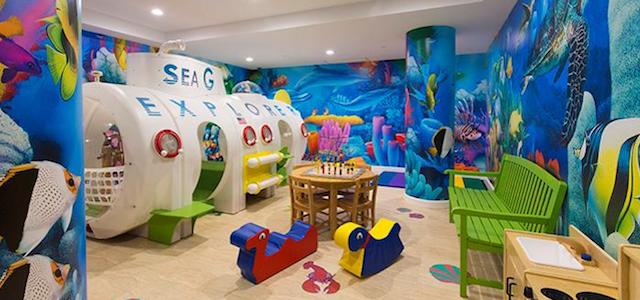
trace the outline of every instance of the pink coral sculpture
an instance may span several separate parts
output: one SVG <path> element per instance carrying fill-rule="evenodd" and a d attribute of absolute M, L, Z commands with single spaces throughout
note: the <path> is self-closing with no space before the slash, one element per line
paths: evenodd
<path fill-rule="evenodd" d="M 319 132 L 319 147 L 320 151 L 329 151 L 338 152 L 343 144 L 346 144 L 348 141 L 350 133 L 350 124 L 346 123 L 341 129 L 339 123 L 334 120 L 328 120 L 323 122 L 323 124 Z"/>

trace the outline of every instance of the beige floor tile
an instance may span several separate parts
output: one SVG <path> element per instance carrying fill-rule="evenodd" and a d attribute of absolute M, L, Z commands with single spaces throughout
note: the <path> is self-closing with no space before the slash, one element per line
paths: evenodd
<path fill-rule="evenodd" d="M 289 210 L 288 189 L 280 188 L 274 198 L 250 202 L 246 210 L 235 215 L 207 215 L 196 222 L 195 235 L 171 246 L 165 246 L 129 234 L 105 241 L 89 240 L 87 244 L 88 270 L 88 291 L 90 300 L 115 299 L 142 299 L 146 300 L 165 299 L 241 299 L 254 300 L 277 299 L 314 299 L 318 298 L 349 299 L 458 299 L 459 286 L 436 281 L 427 271 L 432 264 L 445 263 L 458 265 L 459 251 L 454 225 L 448 224 L 447 209 L 428 209 L 402 198 L 403 189 L 379 188 L 376 217 L 384 217 L 399 222 L 402 227 L 401 236 L 405 246 L 402 257 L 390 267 L 382 272 L 364 280 L 356 278 L 339 267 L 338 262 L 342 251 L 330 240 L 327 232 L 321 233 L 318 251 L 262 283 L 256 286 L 242 278 L 236 264 L 237 248 L 229 244 L 230 232 L 247 222 L 253 222 L 274 231 L 285 232 L 289 229 Z M 341 285 L 340 291 L 334 295 L 310 294 L 305 292 L 301 287 L 309 271 L 302 268 L 303 263 L 311 260 L 335 274 L 335 278 Z M 501 272 L 501 258 L 483 253 L 471 253 L 469 273 L 498 278 Z M 470 287 L 469 299 L 501 299 L 501 291 L 487 288 Z M 397 210 L 401 206 L 424 215 L 425 219 L 413 219 Z"/>

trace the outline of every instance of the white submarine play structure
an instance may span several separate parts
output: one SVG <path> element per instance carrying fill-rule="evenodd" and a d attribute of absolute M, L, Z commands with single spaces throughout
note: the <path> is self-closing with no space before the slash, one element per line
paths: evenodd
<path fill-rule="evenodd" d="M 221 69 L 188 57 L 164 53 L 162 47 L 160 53 L 137 53 L 128 55 L 127 85 L 107 84 L 98 81 L 84 84 L 85 182 L 87 216 L 86 235 L 99 239 L 110 238 L 130 231 L 153 240 L 168 244 L 190 235 L 196 218 L 213 210 L 234 214 L 244 209 L 247 194 L 269 195 L 285 178 L 275 168 L 287 159 L 286 169 L 299 162 L 305 150 L 307 131 L 299 112 L 286 103 L 267 99 L 261 95 L 245 93 L 226 95 Z M 286 146 L 291 154 L 282 150 Z"/>

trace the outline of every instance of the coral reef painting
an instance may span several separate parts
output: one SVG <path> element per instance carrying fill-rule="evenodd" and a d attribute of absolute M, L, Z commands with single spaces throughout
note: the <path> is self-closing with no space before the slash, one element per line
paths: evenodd
<path fill-rule="evenodd" d="M 637 230 L 640 191 L 638 147 L 640 102 L 635 97 L 640 89 L 640 74 L 637 70 L 637 57 L 629 53 L 640 46 L 640 40 L 636 37 L 640 20 L 640 5 L 637 1 L 623 0 L 595 0 L 591 1 L 565 0 L 543 1 L 519 0 L 489 50 L 488 85 L 490 127 L 487 139 L 486 152 L 488 169 L 498 169 L 502 153 L 511 153 L 527 157 L 558 177 L 568 182 L 569 188 L 559 231 L 566 231 L 569 224 L 576 226 L 615 257 L 619 243 L 640 243 L 640 230 Z"/>
<path fill-rule="evenodd" d="M 348 136 L 332 144 L 338 143 L 345 159 L 357 158 L 370 164 L 386 164 L 387 156 L 386 152 L 384 160 L 373 152 L 374 146 L 387 141 L 381 148 L 387 149 L 390 142 L 392 148 L 399 148 L 401 143 L 397 141 L 395 134 L 404 133 L 404 60 L 386 61 L 368 61 L 356 63 L 321 65 L 257 70 L 250 73 L 247 79 L 259 85 L 265 96 L 272 99 L 278 90 L 283 89 L 290 93 L 292 106 L 300 111 L 311 133 L 309 143 L 311 152 L 317 153 L 317 145 L 322 149 L 326 144 L 321 129 L 329 120 L 332 127 L 338 126 L 343 133 L 348 125 Z M 389 129 L 379 128 L 390 132 L 385 139 L 381 133 L 377 143 L 373 142 L 376 131 L 374 124 L 375 117 L 383 117 L 385 126 Z M 394 151 L 394 155 L 398 154 L 398 158 L 392 161 L 398 166 L 402 166 L 400 155 L 401 151 Z M 335 127 L 331 132 L 337 132 Z"/>
<path fill-rule="evenodd" d="M 9 0 L 0 2 L 0 47 L 1 93 L 0 110 L 0 277 L 0 299 L 86 299 L 84 218 L 83 192 L 81 176 L 83 174 L 81 112 L 81 89 L 78 73 L 79 51 L 78 0 Z"/>
<path fill-rule="evenodd" d="M 473 54 L 469 55 L 460 55 L 456 57 L 456 86 L 454 116 L 454 135 L 455 141 L 454 152 L 455 168 L 467 170 L 486 170 L 486 161 L 485 150 L 488 144 L 488 137 L 490 126 L 488 113 L 490 104 L 487 75 L 487 62 L 485 54 Z"/>
<path fill-rule="evenodd" d="M 453 168 L 453 157 L 450 153 L 454 144 L 453 132 L 455 51 L 455 31 L 452 27 L 438 26 L 421 28 L 410 31 L 407 36 L 406 80 L 404 121 L 407 128 L 405 138 L 406 143 L 405 162 L 405 171 L 406 193 L 410 196 L 422 199 L 433 200 L 448 199 L 447 191 L 448 177 L 443 173 L 447 169 Z"/>
<path fill-rule="evenodd" d="M 122 39 L 95 33 L 88 31 L 82 31 L 82 37 L 83 53 L 82 57 L 84 73 L 83 78 L 88 81 L 94 81 L 92 72 L 94 70 L 102 72 L 101 81 L 111 83 L 125 84 L 126 80 L 127 54 L 138 52 L 156 52 L 157 48 L 151 46 Z"/>
<path fill-rule="evenodd" d="M 82 30 L 82 67 L 84 73 L 82 77 L 85 81 L 94 81 L 92 71 L 96 70 L 102 73 L 101 81 L 111 83 L 126 84 L 127 54 L 139 52 L 158 52 L 158 47 L 120 38 Z M 234 87 L 247 80 L 248 70 L 240 67 L 211 60 L 198 57 L 193 57 L 220 68 L 224 81 L 225 88 L 228 93 L 232 93 Z M 187 53 L 177 53 L 179 54 L 189 56 Z M 239 88 L 245 88 L 245 85 L 240 85 Z"/>

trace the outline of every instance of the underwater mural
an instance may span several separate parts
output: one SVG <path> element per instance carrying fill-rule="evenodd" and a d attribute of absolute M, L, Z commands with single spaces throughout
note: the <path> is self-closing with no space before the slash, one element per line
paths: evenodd
<path fill-rule="evenodd" d="M 248 80 L 258 85 L 263 94 L 272 99 L 277 91 L 283 89 L 287 91 L 290 96 L 291 105 L 300 111 L 310 132 L 306 159 L 314 159 L 321 151 L 340 151 L 346 160 L 353 159 L 376 165 L 404 166 L 400 149 L 404 143 L 404 75 L 405 69 L 403 60 L 383 61 L 374 61 L 368 60 L 363 62 L 266 69 L 249 72 Z M 392 151 L 392 156 L 399 156 L 389 162 L 387 148 L 399 149 Z M 246 84 L 244 90 L 259 90 Z M 374 121 L 378 117 L 382 117 L 382 123 Z M 372 141 L 379 135 L 376 144 Z M 385 151 L 374 151 L 375 147 Z"/>
<path fill-rule="evenodd" d="M 102 72 L 101 81 L 110 83 L 125 84 L 126 80 L 127 56 L 128 53 L 142 52 L 158 52 L 157 48 L 148 45 L 87 31 L 82 31 L 82 62 L 84 73 L 83 78 L 87 81 L 94 81 L 92 72 L 94 70 Z"/>
<path fill-rule="evenodd" d="M 210 161 L 224 161 L 224 159 L 220 145 L 219 139 L 220 139 L 221 128 L 217 125 L 213 123 L 208 123 L 205 128 L 204 133 L 202 139 L 202 143 L 203 153 L 205 160 Z"/>
<path fill-rule="evenodd" d="M 84 215 L 83 193 L 81 176 L 83 172 L 81 114 L 81 90 L 78 72 L 79 53 L 78 37 L 80 33 L 78 18 L 79 0 L 9 0 L 0 2 L 0 69 L 2 73 L 0 87 L 0 203 L 0 299 L 86 299 Z"/>
<path fill-rule="evenodd" d="M 455 82 L 456 90 L 455 94 L 454 123 L 454 168 L 466 170 L 486 170 L 485 150 L 488 144 L 488 137 L 490 125 L 488 113 L 490 104 L 488 91 L 487 58 L 485 54 L 456 55 L 456 75 Z"/>
<path fill-rule="evenodd" d="M 157 52 L 158 48 L 153 46 L 124 39 L 83 30 L 82 33 L 82 66 L 84 74 L 82 77 L 86 81 L 94 81 L 92 71 L 96 70 L 102 73 L 100 80 L 104 82 L 122 84 L 126 84 L 126 69 L 127 65 L 126 60 L 128 53 L 145 52 Z M 246 80 L 249 71 L 243 68 L 236 66 L 198 57 L 192 57 L 218 67 L 223 73 L 224 82 L 227 93 L 232 93 L 232 90 L 235 85 Z M 180 54 L 189 56 L 185 52 Z"/>
<path fill-rule="evenodd" d="M 250 70 L 237 66 L 216 61 L 213 60 L 195 56 L 191 56 L 186 53 L 178 53 L 180 54 L 191 57 L 217 67 L 222 71 L 222 75 L 226 92 L 229 94 L 233 93 L 233 88 L 239 84 L 243 82 L 247 82 Z M 243 87 L 246 88 L 246 86 Z"/>
<path fill-rule="evenodd" d="M 440 200 L 448 198 L 447 192 L 448 176 L 444 173 L 446 169 L 453 169 L 453 157 L 450 153 L 454 144 L 453 130 L 454 120 L 454 109 L 455 37 L 455 29 L 445 26 L 431 26 L 413 30 L 407 33 L 406 78 L 404 121 L 406 129 L 405 177 L 407 195 L 417 198 L 431 200 Z"/>
<path fill-rule="evenodd" d="M 638 227 L 640 208 L 640 169 L 638 151 L 640 131 L 640 103 L 637 98 L 640 88 L 637 55 L 632 55 L 640 45 L 640 40 L 637 36 L 640 22 L 640 2 L 628 0 L 553 0 L 522 0 L 518 2 L 489 50 L 489 105 L 490 128 L 486 150 L 488 169 L 498 169 L 501 154 L 509 153 L 527 157 L 568 183 L 569 189 L 559 230 L 566 232 L 569 223 L 576 226 L 616 258 L 619 243 L 640 243 L 640 231 Z"/>

